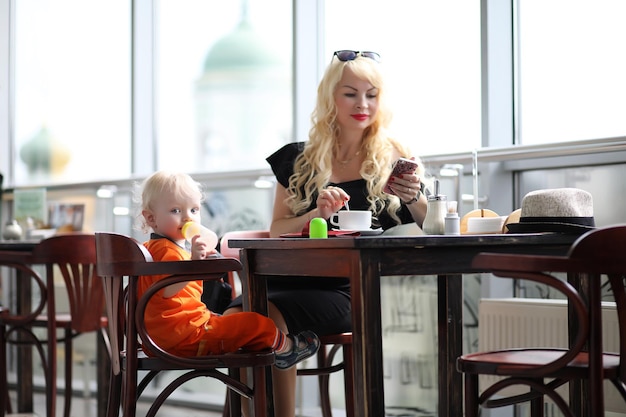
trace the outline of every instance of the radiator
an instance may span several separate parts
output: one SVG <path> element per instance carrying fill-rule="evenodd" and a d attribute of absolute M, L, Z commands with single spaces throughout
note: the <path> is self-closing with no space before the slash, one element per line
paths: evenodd
<path fill-rule="evenodd" d="M 565 300 L 530 299 L 522 298 L 509 298 L 505 299 L 481 299 L 479 307 L 479 351 L 530 346 L 559 347 L 567 347 L 567 305 Z M 607 302 L 603 304 L 603 350 L 617 352 L 619 347 L 617 316 L 615 312 L 615 303 Z M 606 380 L 605 385 L 605 411 L 620 413 L 626 413 L 626 405 L 622 398 L 611 383 Z M 497 377 L 486 376 L 481 378 L 480 385 L 495 383 Z M 505 393 L 510 394 L 528 391 L 521 387 L 510 387 Z M 559 392 L 568 402 L 567 385 L 560 388 Z"/>

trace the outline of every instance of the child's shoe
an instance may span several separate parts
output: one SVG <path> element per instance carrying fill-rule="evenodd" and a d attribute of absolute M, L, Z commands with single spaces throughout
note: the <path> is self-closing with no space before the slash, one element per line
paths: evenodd
<path fill-rule="evenodd" d="M 287 335 L 292 341 L 292 349 L 286 353 L 278 354 L 276 356 L 275 366 L 280 369 L 287 369 L 293 366 L 299 362 L 314 355 L 318 350 L 320 346 L 320 342 L 318 337 L 313 331 L 304 331 L 296 335 Z"/>

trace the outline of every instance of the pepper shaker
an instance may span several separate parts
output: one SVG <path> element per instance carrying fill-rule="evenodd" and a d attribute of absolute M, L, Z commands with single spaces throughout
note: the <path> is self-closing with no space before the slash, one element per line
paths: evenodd
<path fill-rule="evenodd" d="M 447 212 L 445 217 L 444 234 L 447 235 L 460 235 L 460 220 L 457 209 L 457 201 L 447 201 Z"/>

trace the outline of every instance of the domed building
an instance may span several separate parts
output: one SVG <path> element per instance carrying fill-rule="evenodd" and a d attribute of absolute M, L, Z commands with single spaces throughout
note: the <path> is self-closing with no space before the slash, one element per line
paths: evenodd
<path fill-rule="evenodd" d="M 265 167 L 264 158 L 282 144 L 291 139 L 292 121 L 291 98 L 291 77 L 290 66 L 287 60 L 291 54 L 286 52 L 283 57 L 279 56 L 255 29 L 249 19 L 244 4 L 241 22 L 232 32 L 216 42 L 209 51 L 204 62 L 203 71 L 195 86 L 196 100 L 197 142 L 196 166 L 215 171 L 238 168 L 231 166 L 234 158 L 246 168 Z"/>

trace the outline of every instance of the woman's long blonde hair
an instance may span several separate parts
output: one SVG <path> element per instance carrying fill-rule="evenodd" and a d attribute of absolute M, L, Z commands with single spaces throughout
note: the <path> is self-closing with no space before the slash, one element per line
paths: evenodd
<path fill-rule="evenodd" d="M 329 183 L 332 171 L 332 159 L 340 132 L 340 128 L 336 121 L 337 111 L 334 95 L 338 84 L 342 77 L 344 69 L 349 67 L 357 77 L 366 80 L 378 89 L 378 110 L 374 121 L 363 133 L 361 153 L 365 156 L 359 174 L 366 180 L 369 208 L 376 216 L 383 210 L 385 201 L 389 201 L 387 212 L 396 222 L 401 223 L 396 213 L 401 205 L 398 197 L 389 195 L 383 192 L 384 183 L 390 174 L 395 154 L 408 158 L 411 156 L 408 148 L 388 135 L 388 130 L 392 115 L 387 105 L 381 64 L 370 58 L 359 56 L 356 59 L 344 62 L 337 59 L 333 59 L 318 87 L 316 107 L 311 116 L 312 126 L 309 133 L 309 139 L 302 152 L 295 161 L 294 173 L 289 179 L 287 205 L 295 215 L 301 215 L 311 206 L 314 197 Z M 422 164 L 418 161 L 418 171 L 423 172 Z"/>

